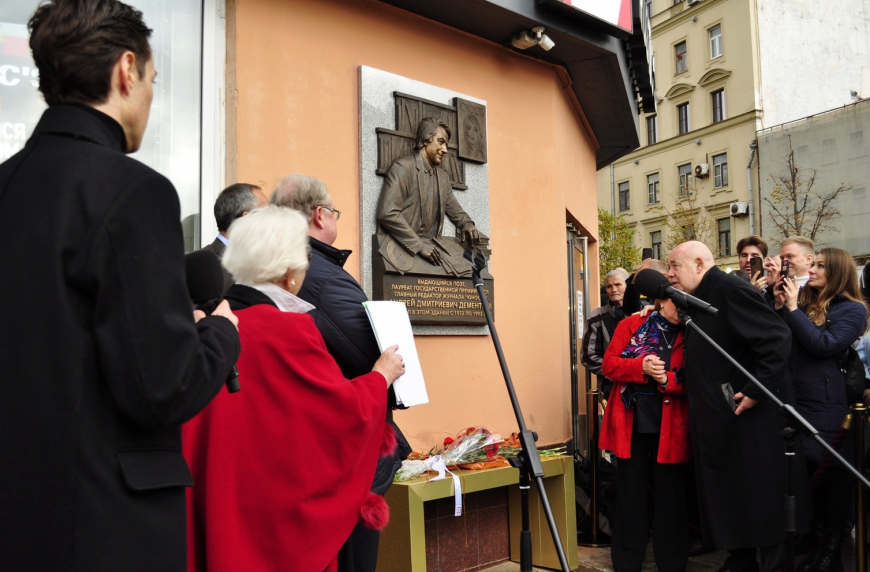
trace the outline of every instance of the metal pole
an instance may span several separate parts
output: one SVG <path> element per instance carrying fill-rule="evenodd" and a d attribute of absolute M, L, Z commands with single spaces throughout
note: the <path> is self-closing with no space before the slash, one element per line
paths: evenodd
<path fill-rule="evenodd" d="M 866 514 L 864 508 L 865 489 L 860 482 L 856 482 L 855 558 L 856 572 L 866 572 Z M 859 403 L 851 406 L 853 422 L 852 427 L 854 443 L 855 467 L 861 474 L 865 474 L 865 443 L 864 434 L 867 411 L 863 404 Z"/>
<path fill-rule="evenodd" d="M 571 380 L 572 420 L 572 440 L 575 459 L 580 449 L 580 423 L 579 400 L 579 350 L 577 341 L 579 330 L 575 280 L 576 272 L 574 255 L 576 236 L 576 230 L 573 225 L 567 224 L 567 262 L 569 277 L 569 333 L 571 360 Z"/>
<path fill-rule="evenodd" d="M 590 389 L 587 392 L 587 416 L 589 439 L 588 461 L 591 465 L 591 472 L 592 482 L 590 498 L 591 522 L 591 536 L 584 538 L 578 537 L 578 545 L 586 547 L 606 547 L 611 544 L 600 535 L 598 519 L 598 460 L 600 456 L 598 448 L 598 391 Z"/>

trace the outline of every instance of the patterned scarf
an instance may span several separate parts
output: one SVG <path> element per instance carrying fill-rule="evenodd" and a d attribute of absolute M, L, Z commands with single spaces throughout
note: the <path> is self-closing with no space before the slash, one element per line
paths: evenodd
<path fill-rule="evenodd" d="M 658 355 L 663 340 L 665 333 L 672 334 L 674 339 L 680 326 L 671 323 L 657 311 L 651 313 L 631 337 L 627 346 L 619 356 L 623 358 L 636 358 L 651 354 Z M 633 408 L 638 395 L 658 395 L 657 392 L 645 391 L 645 384 L 628 383 L 623 385 L 621 395 L 623 403 L 627 409 Z"/>
<path fill-rule="evenodd" d="M 678 325 L 672 324 L 657 311 L 649 315 L 647 319 L 636 331 L 631 338 L 628 344 L 621 354 L 621 358 L 636 358 L 651 354 L 656 354 L 662 344 L 663 332 L 670 334 L 674 334 L 678 329 Z"/>

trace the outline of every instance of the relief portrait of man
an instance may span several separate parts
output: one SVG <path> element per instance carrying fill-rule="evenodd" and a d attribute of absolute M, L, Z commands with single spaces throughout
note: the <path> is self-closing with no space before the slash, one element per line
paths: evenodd
<path fill-rule="evenodd" d="M 445 216 L 460 230 L 463 242 L 475 244 L 480 236 L 475 224 L 462 208 L 453 193 L 450 177 L 441 167 L 451 135 L 449 127 L 440 119 L 428 117 L 421 120 L 418 126 L 414 153 L 399 158 L 390 166 L 384 181 L 377 209 L 378 235 L 378 251 L 387 263 L 387 270 L 434 275 L 471 276 L 471 266 L 463 257 L 464 246 L 455 238 L 442 236 Z"/>

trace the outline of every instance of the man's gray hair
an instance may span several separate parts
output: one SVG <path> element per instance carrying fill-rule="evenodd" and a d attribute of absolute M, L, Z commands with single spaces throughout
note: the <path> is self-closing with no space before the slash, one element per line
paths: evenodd
<path fill-rule="evenodd" d="M 622 278 L 624 282 L 628 280 L 629 274 L 625 269 L 621 268 L 616 268 L 607 273 L 605 277 L 605 281 L 610 278 L 618 276 Z"/>
<path fill-rule="evenodd" d="M 304 216 L 298 211 L 273 205 L 268 205 L 252 211 L 247 216 L 239 218 L 231 226 L 231 238 L 222 258 L 222 263 L 238 283 L 251 285 L 275 282 L 285 276 L 288 270 L 299 272 L 308 268 L 308 226 Z"/>
<path fill-rule="evenodd" d="M 235 219 L 241 217 L 244 212 L 249 212 L 255 209 L 258 205 L 258 200 L 253 191 L 262 189 L 259 186 L 251 184 L 237 183 L 226 187 L 219 195 L 214 205 L 214 214 L 217 224 L 219 232 L 226 232 Z"/>
<path fill-rule="evenodd" d="M 302 212 L 310 221 L 317 206 L 328 206 L 332 201 L 325 183 L 318 178 L 298 173 L 294 173 L 286 176 L 277 187 L 270 200 L 271 204 L 290 208 Z"/>

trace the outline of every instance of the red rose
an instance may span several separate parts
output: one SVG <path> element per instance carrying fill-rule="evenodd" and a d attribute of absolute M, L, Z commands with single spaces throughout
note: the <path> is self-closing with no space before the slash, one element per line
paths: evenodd
<path fill-rule="evenodd" d="M 443 446 L 446 447 L 453 443 L 454 441 L 454 439 L 450 437 L 446 437 L 443 442 Z"/>

